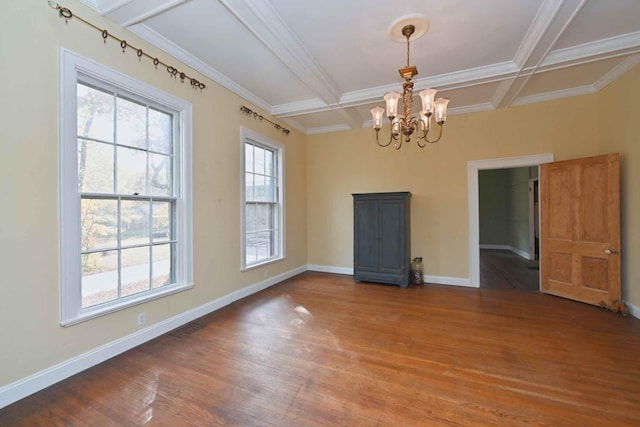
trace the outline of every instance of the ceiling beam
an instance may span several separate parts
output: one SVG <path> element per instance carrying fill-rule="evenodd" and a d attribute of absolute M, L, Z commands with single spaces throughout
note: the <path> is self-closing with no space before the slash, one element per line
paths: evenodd
<path fill-rule="evenodd" d="M 306 86 L 328 105 L 335 104 L 339 101 L 341 91 L 328 75 L 315 60 L 295 34 L 267 0 L 218 0 L 259 40 Z"/>
<path fill-rule="evenodd" d="M 544 0 L 514 58 L 515 63 L 519 69 L 514 78 L 506 80 L 501 83 L 492 100 L 493 105 L 497 108 L 507 107 L 513 103 L 519 94 L 558 40 L 585 5 L 588 0 Z"/>
<path fill-rule="evenodd" d="M 105 16 L 124 28 L 134 25 L 159 14 L 180 4 L 188 0 L 104 0 L 100 1 L 95 1 L 96 9 L 101 15 Z"/>

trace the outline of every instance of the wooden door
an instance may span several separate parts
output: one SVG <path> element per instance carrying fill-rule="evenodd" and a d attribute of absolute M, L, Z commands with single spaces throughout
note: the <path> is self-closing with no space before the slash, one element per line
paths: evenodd
<path fill-rule="evenodd" d="M 597 304 L 603 301 L 609 304 L 621 296 L 620 267 L 620 166 L 619 153 L 545 164 L 541 165 L 540 175 L 541 221 L 541 288 L 543 292 L 591 304 Z"/>

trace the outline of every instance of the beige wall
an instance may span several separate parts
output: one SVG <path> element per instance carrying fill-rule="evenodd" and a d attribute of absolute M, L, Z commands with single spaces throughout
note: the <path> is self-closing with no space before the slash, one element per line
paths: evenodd
<path fill-rule="evenodd" d="M 599 135 L 602 153 L 612 153 L 619 152 L 621 156 L 622 250 L 623 288 L 623 298 L 635 306 L 640 308 L 640 265 L 637 261 L 640 256 L 640 97 L 640 65 L 630 71 L 597 94 Z"/>
<path fill-rule="evenodd" d="M 305 147 L 303 135 L 295 131 L 286 137 L 266 124 L 244 116 L 239 111 L 241 104 L 253 106 L 132 35 L 103 19 L 75 0 L 66 0 L 63 4 L 80 16 L 108 29 L 206 83 L 209 87 L 202 93 L 168 77 L 166 70 L 156 69 L 147 61 L 139 62 L 133 50 L 123 54 L 113 40 L 104 45 L 99 33 L 74 19 L 65 24 L 43 0 L 23 0 L 4 3 L 0 19 L 0 79 L 2 86 L 0 93 L 0 141 L 2 148 L 0 158 L 0 242 L 0 387 L 136 331 L 136 314 L 145 310 L 148 326 L 262 280 L 266 270 L 269 277 L 307 264 Z M 58 113 L 59 91 L 59 50 L 61 46 L 191 102 L 194 114 L 194 289 L 65 328 L 59 327 Z M 245 273 L 240 273 L 240 126 L 247 126 L 285 145 L 287 260 Z"/>
<path fill-rule="evenodd" d="M 0 344 L 0 387 L 136 331 L 136 313 L 147 312 L 147 326 L 203 304 L 271 276 L 308 264 L 352 267 L 352 193 L 374 191 L 412 191 L 412 256 L 424 256 L 426 274 L 468 278 L 467 161 L 553 152 L 559 160 L 617 151 L 623 154 L 624 293 L 633 304 L 640 305 L 640 265 L 629 265 L 640 253 L 640 223 L 633 214 L 639 212 L 640 171 L 639 124 L 640 74 L 637 68 L 600 93 L 539 104 L 449 117 L 442 142 L 419 151 L 413 144 L 398 151 L 376 147 L 371 128 L 306 137 L 294 131 L 287 138 L 268 126 L 240 114 L 239 105 L 253 106 L 135 37 L 100 17 L 75 0 L 64 2 L 71 10 L 194 75 L 209 86 L 204 93 L 194 91 L 146 63 L 139 63 L 133 52 L 122 53 L 111 41 L 105 46 L 96 31 L 73 19 L 66 26 L 44 0 L 21 0 L 4 4 L 0 20 L 0 79 L 3 83 L 0 100 L 2 154 L 0 158 L 0 242 Z M 65 328 L 59 327 L 58 106 L 58 54 L 61 46 L 194 103 L 194 238 L 195 289 Z M 240 274 L 240 164 L 239 126 L 247 126 L 286 145 L 286 212 L 287 260 Z M 610 102 L 614 104 L 615 116 L 598 116 Z"/>
<path fill-rule="evenodd" d="M 376 146 L 373 129 L 359 129 L 307 137 L 307 173 L 308 251 L 310 264 L 352 268 L 352 231 L 353 221 L 351 193 L 383 191 L 412 191 L 412 257 L 423 256 L 426 275 L 469 278 L 468 244 L 467 161 L 509 157 L 553 152 L 557 161 L 599 153 L 595 94 L 555 101 L 485 112 L 451 116 L 445 126 L 444 136 L 439 143 L 419 151 L 413 143 L 396 152 L 392 147 L 384 149 Z M 386 135 L 389 129 L 385 127 L 381 132 Z"/>

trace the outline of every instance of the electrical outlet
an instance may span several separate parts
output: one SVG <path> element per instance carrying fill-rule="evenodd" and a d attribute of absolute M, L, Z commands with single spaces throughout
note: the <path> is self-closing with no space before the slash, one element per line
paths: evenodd
<path fill-rule="evenodd" d="M 137 323 L 138 326 L 144 325 L 146 322 L 146 313 L 144 312 L 138 314 Z"/>

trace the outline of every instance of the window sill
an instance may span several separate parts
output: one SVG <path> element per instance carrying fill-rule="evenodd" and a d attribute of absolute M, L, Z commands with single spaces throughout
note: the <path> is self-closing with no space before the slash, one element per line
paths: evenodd
<path fill-rule="evenodd" d="M 194 288 L 194 284 L 188 284 L 186 285 L 174 285 L 150 294 L 145 294 L 128 298 L 125 300 L 110 304 L 88 308 L 84 310 L 77 316 L 69 319 L 61 320 L 60 325 L 64 327 L 70 326 L 124 309 L 130 307 L 170 295 Z"/>
<path fill-rule="evenodd" d="M 253 264 L 246 266 L 242 266 L 240 270 L 242 272 L 249 271 L 258 268 L 281 261 L 285 260 L 287 258 L 284 256 L 280 256 L 282 257 L 272 258 L 268 259 L 255 264 Z"/>

